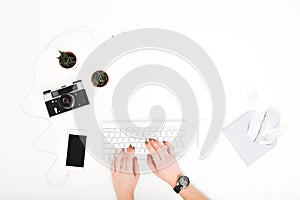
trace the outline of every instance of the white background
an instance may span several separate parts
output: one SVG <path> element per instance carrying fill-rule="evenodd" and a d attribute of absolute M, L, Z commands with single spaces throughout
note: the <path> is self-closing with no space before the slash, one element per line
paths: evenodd
<path fill-rule="evenodd" d="M 299 93 L 299 80 L 300 24 L 299 15 L 300 3 L 295 0 L 262 0 L 242 1 L 238 0 L 220 1 L 195 1 L 146 1 L 142 0 L 130 1 L 14 1 L 2 0 L 0 4 L 0 15 L 1 35 L 0 39 L 1 63 L 1 135 L 0 156 L 1 160 L 0 175 L 0 199 L 90 199 L 115 199 L 110 178 L 110 171 L 88 157 L 90 164 L 84 173 L 71 176 L 67 183 L 60 187 L 49 186 L 43 177 L 53 160 L 53 156 L 32 149 L 31 142 L 46 125 L 24 115 L 20 108 L 23 98 L 32 84 L 32 64 L 41 49 L 57 34 L 66 30 L 86 25 L 93 29 L 99 43 L 120 32 L 140 28 L 164 28 L 179 32 L 189 37 L 201 45 L 213 60 L 219 71 L 225 87 L 227 111 L 225 124 L 229 123 L 251 107 L 249 99 L 253 91 L 257 91 L 262 102 L 269 102 L 281 106 L 283 120 L 286 126 L 285 132 L 279 139 L 277 146 L 262 158 L 247 168 L 226 139 L 222 137 L 211 155 L 201 162 L 190 154 L 180 161 L 183 169 L 199 187 L 213 199 L 263 199 L 286 199 L 293 200 L 300 199 L 300 156 L 300 138 L 297 125 L 300 98 Z M 136 188 L 136 199 L 176 199 L 176 194 L 165 184 L 152 175 L 144 175 Z"/>

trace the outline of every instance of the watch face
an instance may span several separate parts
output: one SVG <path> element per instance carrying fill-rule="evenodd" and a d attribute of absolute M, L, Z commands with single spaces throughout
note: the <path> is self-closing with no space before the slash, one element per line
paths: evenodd
<path fill-rule="evenodd" d="M 184 176 L 182 176 L 178 179 L 180 180 L 178 181 L 181 186 L 186 187 L 188 186 L 190 182 L 188 177 Z"/>

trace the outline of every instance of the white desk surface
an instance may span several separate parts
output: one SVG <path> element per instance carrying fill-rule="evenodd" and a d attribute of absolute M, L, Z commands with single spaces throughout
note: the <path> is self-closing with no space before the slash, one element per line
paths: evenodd
<path fill-rule="evenodd" d="M 197 42 L 210 56 L 219 70 L 225 88 L 227 109 L 225 125 L 252 107 L 249 99 L 253 91 L 257 90 L 260 98 L 282 107 L 282 118 L 287 127 L 283 135 L 279 138 L 277 146 L 256 162 L 248 167 L 242 161 L 223 135 L 213 152 L 204 160 L 197 160 L 196 147 L 192 147 L 185 157 L 179 161 L 183 169 L 196 185 L 213 199 L 225 200 L 282 199 L 296 200 L 300 198 L 299 189 L 300 170 L 299 144 L 300 136 L 297 125 L 300 97 L 299 92 L 299 64 L 300 26 L 299 15 L 300 3 L 295 1 L 282 1 L 256 0 L 245 3 L 236 0 L 224 1 L 148 1 L 144 0 L 122 1 L 55 1 L 44 2 L 35 0 L 29 1 L 5 1 L 0 2 L 0 15 L 1 35 L 0 39 L 1 65 L 1 135 L 0 156 L 1 160 L 0 175 L 0 199 L 20 200 L 59 199 L 115 199 L 111 180 L 110 171 L 96 162 L 88 155 L 86 159 L 86 169 L 84 173 L 71 175 L 67 183 L 59 187 L 49 186 L 45 180 L 45 175 L 54 158 L 52 155 L 37 151 L 31 147 L 32 140 L 47 126 L 45 122 L 29 118 L 20 109 L 22 101 L 32 84 L 33 76 L 32 64 L 36 57 L 54 35 L 84 25 L 91 27 L 99 43 L 120 32 L 139 28 L 152 27 L 171 29 L 184 34 Z M 180 199 L 169 187 L 153 175 L 142 175 L 136 190 L 136 199 Z"/>

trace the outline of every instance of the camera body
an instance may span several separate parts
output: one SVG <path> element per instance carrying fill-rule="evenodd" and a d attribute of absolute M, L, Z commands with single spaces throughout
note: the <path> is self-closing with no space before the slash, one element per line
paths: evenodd
<path fill-rule="evenodd" d="M 69 86 L 63 86 L 59 89 L 54 91 L 48 90 L 43 92 L 45 103 L 50 117 L 69 111 L 89 104 L 89 101 L 81 80 L 80 80 L 73 82 L 73 84 Z"/>

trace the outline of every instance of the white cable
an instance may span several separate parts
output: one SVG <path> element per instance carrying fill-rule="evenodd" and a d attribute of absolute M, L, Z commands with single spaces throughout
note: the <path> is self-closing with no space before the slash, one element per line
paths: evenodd
<path fill-rule="evenodd" d="M 48 179 L 48 175 L 55 164 L 57 157 L 56 153 L 49 151 L 44 150 L 39 148 L 35 146 L 35 142 L 41 137 L 50 129 L 51 123 L 49 119 L 50 118 L 45 118 L 40 116 L 31 114 L 25 111 L 24 104 L 24 103 L 29 96 L 33 90 L 35 85 L 36 79 L 36 64 L 41 55 L 46 51 L 54 40 L 63 35 L 73 32 L 78 31 L 87 32 L 93 35 L 93 32 L 89 26 L 85 25 L 86 26 L 80 26 L 79 28 L 75 29 L 68 30 L 53 37 L 50 41 L 46 46 L 38 55 L 35 59 L 33 63 L 33 82 L 31 87 L 24 97 L 22 103 L 21 108 L 23 113 L 29 117 L 31 118 L 35 118 L 47 121 L 48 125 L 37 137 L 33 139 L 32 143 L 32 147 L 38 151 L 54 155 L 55 158 L 50 167 L 47 171 L 45 177 L 46 181 L 49 185 L 56 186 L 60 186 L 66 183 L 69 177 L 69 171 L 67 171 L 66 177 L 62 182 L 58 184 L 54 184 L 49 181 Z M 98 43 L 95 37 L 93 37 L 96 43 Z M 82 29 L 87 27 L 88 31 Z"/>

